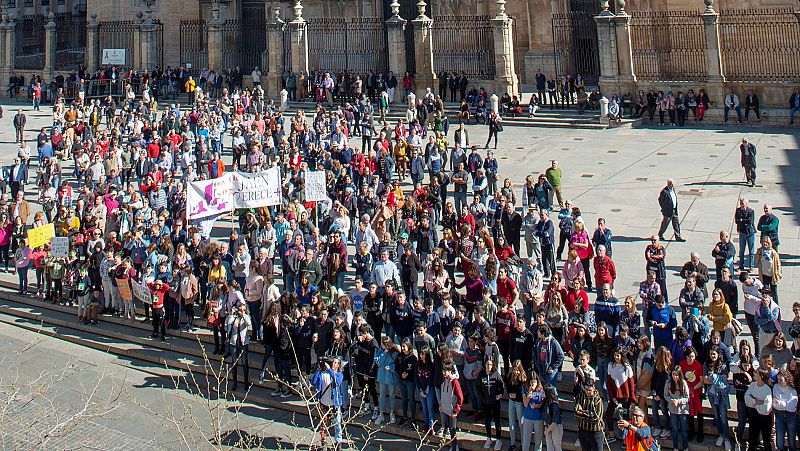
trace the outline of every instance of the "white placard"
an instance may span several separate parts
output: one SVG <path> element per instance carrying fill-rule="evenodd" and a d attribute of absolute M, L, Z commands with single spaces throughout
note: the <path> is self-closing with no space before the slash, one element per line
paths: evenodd
<path fill-rule="evenodd" d="M 254 208 L 281 204 L 282 191 L 279 168 L 271 168 L 257 173 L 229 172 L 215 179 L 191 182 L 188 187 L 187 200 L 189 219 L 197 219 L 228 212 L 241 208 Z"/>
<path fill-rule="evenodd" d="M 115 65 L 126 65 L 126 49 L 102 49 L 102 64 Z"/>
<path fill-rule="evenodd" d="M 135 280 L 131 279 L 131 284 L 133 296 L 136 299 L 144 303 L 148 304 L 152 304 L 152 295 L 149 288 L 145 284 L 141 284 Z"/>
<path fill-rule="evenodd" d="M 69 252 L 69 237 L 53 237 L 50 242 L 51 248 L 50 252 L 52 257 L 67 257 Z"/>
<path fill-rule="evenodd" d="M 305 171 L 305 184 L 304 188 L 306 201 L 323 201 L 329 199 L 326 187 L 326 176 L 324 171 Z"/>

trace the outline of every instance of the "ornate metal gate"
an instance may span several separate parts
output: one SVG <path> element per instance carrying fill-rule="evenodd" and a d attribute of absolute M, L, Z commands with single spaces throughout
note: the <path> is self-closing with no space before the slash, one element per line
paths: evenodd
<path fill-rule="evenodd" d="M 55 19 L 56 25 L 57 42 L 56 49 L 56 70 L 73 70 L 77 71 L 84 62 L 86 49 L 87 30 L 86 13 L 74 15 L 69 14 L 57 14 Z"/>
<path fill-rule="evenodd" d="M 207 25 L 205 20 L 200 19 L 198 20 L 185 20 L 180 22 L 180 65 L 190 65 L 195 70 L 202 70 L 208 67 Z"/>
<path fill-rule="evenodd" d="M 600 76 L 596 23 L 594 19 L 594 13 L 585 11 L 572 11 L 570 12 L 553 14 L 552 21 L 554 56 L 557 76 L 569 74 L 576 75 L 580 73 L 587 84 L 596 85 Z"/>
<path fill-rule="evenodd" d="M 110 48 L 117 49 L 125 49 L 125 66 L 130 67 L 134 66 L 135 57 L 135 53 L 138 52 L 139 42 L 137 38 L 138 32 L 138 25 L 133 21 L 105 21 L 99 23 L 98 30 L 100 51 Z"/>
<path fill-rule="evenodd" d="M 244 73 L 250 73 L 256 66 L 262 66 L 262 52 L 267 48 L 266 41 L 266 17 L 247 17 L 246 18 L 229 20 L 223 25 L 223 40 L 224 46 L 223 63 L 226 68 L 240 67 Z"/>
<path fill-rule="evenodd" d="M 39 70 L 43 69 L 45 62 L 45 31 L 44 27 L 46 20 L 45 16 L 35 15 L 28 15 L 21 17 L 17 23 L 16 30 L 15 68 L 19 70 Z"/>
<path fill-rule="evenodd" d="M 451 72 L 463 72 L 470 78 L 485 80 L 493 79 L 495 75 L 493 30 L 489 16 L 438 16 L 433 18 L 432 30 L 433 46 L 434 72 L 438 73 L 442 71 Z"/>
<path fill-rule="evenodd" d="M 366 17 L 346 19 L 345 18 L 310 18 L 307 23 L 308 30 L 309 68 L 336 72 L 347 70 L 362 73 L 369 71 L 388 72 L 388 56 L 385 20 L 381 17 Z"/>

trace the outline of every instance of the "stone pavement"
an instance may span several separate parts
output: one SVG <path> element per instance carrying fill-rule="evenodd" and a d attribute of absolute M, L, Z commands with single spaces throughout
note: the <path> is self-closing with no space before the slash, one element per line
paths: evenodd
<path fill-rule="evenodd" d="M 0 339 L 6 344 L 0 351 L 0 406 L 0 446 L 4 449 L 101 449 L 106 450 L 229 449 L 241 438 L 253 449 L 307 449 L 311 440 L 308 421 L 299 415 L 246 402 L 201 398 L 195 394 L 196 389 L 184 386 L 176 390 L 172 380 L 159 374 L 179 374 L 175 370 L 155 367 L 145 362 L 127 359 L 2 323 L 0 327 Z M 377 433 L 365 450 L 397 448 L 397 438 Z M 222 433 L 222 445 L 218 447 L 212 441 L 215 424 Z M 363 440 L 361 429 L 351 428 L 358 439 Z"/>
<path fill-rule="evenodd" d="M 758 216 L 765 202 L 775 206 L 774 212 L 780 219 L 781 253 L 784 277 L 779 289 L 781 304 L 787 316 L 792 301 L 799 300 L 800 289 L 796 277 L 800 260 L 800 219 L 797 214 L 800 197 L 800 130 L 760 127 L 653 128 L 598 130 L 580 130 L 514 127 L 509 125 L 500 136 L 500 145 L 496 153 L 500 164 L 499 177 L 512 179 L 519 200 L 520 188 L 526 175 L 544 172 L 551 159 L 558 159 L 563 172 L 564 195 L 581 209 L 589 231 L 593 231 L 598 217 L 603 217 L 614 234 L 614 258 L 619 273 L 616 285 L 617 297 L 636 293 L 638 284 L 645 276 L 643 253 L 650 235 L 656 232 L 661 218 L 657 203 L 658 193 L 669 177 L 675 180 L 685 243 L 667 242 L 670 294 L 674 305 L 682 280 L 675 275 L 692 251 L 698 252 L 704 262 L 712 266 L 711 250 L 717 241 L 719 230 L 735 230 L 733 215 L 739 196 L 747 196 Z M 758 147 L 758 188 L 744 187 L 744 171 L 740 168 L 738 145 L 741 137 L 747 137 Z M 9 162 L 16 152 L 12 120 L 17 104 L 4 104 L 5 114 L 0 121 L 0 159 Z M 46 106 L 41 113 L 31 113 L 29 105 L 24 105 L 28 118 L 27 140 L 34 140 L 37 129 L 50 123 Z M 468 126 L 472 144 L 482 145 L 487 135 L 487 127 L 480 125 Z M 36 197 L 29 188 L 28 199 L 33 201 Z M 733 239 L 738 251 L 737 235 L 733 233 Z M 220 221 L 219 226 L 230 227 Z"/>

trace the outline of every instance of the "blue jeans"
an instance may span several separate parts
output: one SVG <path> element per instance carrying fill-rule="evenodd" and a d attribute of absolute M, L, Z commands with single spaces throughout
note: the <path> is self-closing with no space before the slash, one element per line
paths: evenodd
<path fill-rule="evenodd" d="M 790 116 L 790 123 L 793 123 L 794 121 L 795 114 L 799 111 L 800 111 L 800 108 L 796 107 L 792 107 L 789 112 Z"/>
<path fill-rule="evenodd" d="M 727 413 L 730 407 L 730 403 L 728 395 L 724 395 L 718 402 L 711 402 L 711 406 L 714 424 L 720 436 L 725 440 L 729 440 L 730 431 Z"/>
<path fill-rule="evenodd" d="M 735 110 L 737 117 L 737 118 L 740 123 L 742 118 L 741 115 L 741 108 L 738 106 L 731 108 L 726 106 L 724 109 L 724 121 L 726 122 L 728 121 L 729 111 L 731 110 Z"/>
<path fill-rule="evenodd" d="M 426 427 L 428 429 L 433 427 L 437 412 L 435 405 L 437 400 L 435 391 L 430 386 L 425 397 L 423 397 L 421 391 L 420 391 L 419 395 Z"/>
<path fill-rule="evenodd" d="M 19 281 L 19 292 L 23 294 L 27 293 L 28 289 L 28 266 L 20 267 L 16 268 Z"/>
<path fill-rule="evenodd" d="M 267 364 L 273 352 L 273 348 L 271 345 L 265 344 L 264 347 L 264 351 L 261 368 L 261 374 L 265 374 L 267 370 Z M 276 370 L 277 368 L 277 361 L 276 363 Z"/>
<path fill-rule="evenodd" d="M 599 383 L 598 387 L 600 390 L 601 397 L 605 400 L 609 399 L 608 398 L 608 394 L 606 389 L 605 382 L 607 378 L 607 370 L 609 361 L 609 357 L 598 357 L 597 360 L 596 375 L 598 379 Z"/>
<path fill-rule="evenodd" d="M 749 234 L 739 233 L 739 267 L 745 267 L 752 268 L 754 265 L 754 256 L 755 238 L 755 234 Z M 748 249 L 748 258 L 745 265 L 745 247 L 749 248 Z"/>
<path fill-rule="evenodd" d="M 523 404 L 519 401 L 509 401 L 508 404 L 509 433 L 510 437 L 510 443 L 514 446 L 516 438 L 516 431 L 519 430 L 521 437 L 523 413 Z M 521 395 L 517 394 L 518 398 Z"/>
<path fill-rule="evenodd" d="M 798 417 L 797 413 L 785 411 L 775 410 L 776 442 L 778 449 L 782 451 L 786 449 L 785 444 L 786 435 L 788 435 L 788 447 L 790 451 L 796 451 L 796 444 Z"/>
<path fill-rule="evenodd" d="M 747 417 L 748 409 L 744 400 L 737 400 L 737 426 L 735 430 L 737 441 L 742 442 L 744 441 L 744 432 L 748 422 Z"/>
<path fill-rule="evenodd" d="M 670 414 L 671 424 L 671 430 L 673 441 L 673 448 L 681 450 L 688 450 L 688 414 Z"/>
<path fill-rule="evenodd" d="M 414 398 L 414 394 L 416 390 L 416 386 L 414 381 L 403 381 L 401 380 L 399 384 L 401 399 L 401 411 L 403 416 L 409 419 L 414 420 L 416 416 L 416 403 Z"/>
<path fill-rule="evenodd" d="M 652 408 L 653 414 L 653 421 L 652 426 L 656 427 L 665 428 L 670 424 L 670 417 L 668 409 L 668 403 L 663 397 L 658 401 L 653 400 L 653 404 Z M 660 419 L 663 418 L 663 421 Z"/>
<path fill-rule="evenodd" d="M 559 373 L 558 371 L 554 371 L 553 373 L 549 374 L 545 374 L 543 377 L 544 381 L 543 381 L 545 385 L 551 385 L 557 393 L 557 388 L 558 382 L 557 378 Z"/>
<path fill-rule="evenodd" d="M 466 382 L 467 392 L 470 401 L 470 405 L 474 411 L 479 412 L 482 410 L 481 407 L 480 399 L 478 395 L 478 379 L 465 379 Z"/>
<path fill-rule="evenodd" d="M 379 400 L 380 412 L 388 414 L 394 414 L 396 406 L 396 399 L 394 389 L 394 385 L 391 385 L 382 383 L 378 383 L 379 395 Z"/>

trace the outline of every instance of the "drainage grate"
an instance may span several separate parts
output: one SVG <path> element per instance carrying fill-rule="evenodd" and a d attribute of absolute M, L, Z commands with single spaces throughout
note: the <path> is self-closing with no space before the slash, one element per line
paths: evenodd
<path fill-rule="evenodd" d="M 585 173 L 581 175 L 581 177 L 586 178 L 591 178 L 595 175 L 593 174 Z"/>
<path fill-rule="evenodd" d="M 683 190 L 685 191 L 679 191 L 678 194 L 681 195 L 698 196 L 702 196 L 702 192 L 701 192 L 698 190 L 687 190 L 689 191 Z"/>
<path fill-rule="evenodd" d="M 648 179 L 648 177 L 637 177 L 636 180 L 639 181 L 647 181 Z"/>

